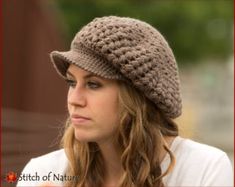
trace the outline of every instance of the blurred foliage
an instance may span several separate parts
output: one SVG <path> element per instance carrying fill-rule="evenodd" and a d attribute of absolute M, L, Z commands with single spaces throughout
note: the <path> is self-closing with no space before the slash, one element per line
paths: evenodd
<path fill-rule="evenodd" d="M 78 30 L 84 25 L 91 21 L 95 17 L 99 17 L 109 15 L 125 16 L 140 19 L 149 23 L 159 30 L 166 38 L 173 50 L 177 59 L 178 63 L 193 63 L 198 62 L 202 59 L 209 58 L 225 61 L 227 57 L 233 53 L 233 0 L 143 0 L 62 0 L 56 0 L 56 4 L 67 26 L 68 36 L 67 41 L 70 42 Z"/>

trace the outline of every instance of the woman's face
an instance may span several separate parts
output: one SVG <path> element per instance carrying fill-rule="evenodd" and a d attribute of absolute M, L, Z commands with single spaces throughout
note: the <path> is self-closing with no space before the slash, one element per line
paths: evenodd
<path fill-rule="evenodd" d="M 84 70 L 74 65 L 70 65 L 67 72 L 67 81 L 70 87 L 69 88 L 67 100 L 69 114 L 71 119 L 72 125 L 75 131 L 75 136 L 78 141 L 85 142 L 94 142 L 101 143 L 104 141 L 110 140 L 113 136 L 117 128 L 118 124 L 118 95 L 119 89 L 117 81 L 102 78 Z"/>

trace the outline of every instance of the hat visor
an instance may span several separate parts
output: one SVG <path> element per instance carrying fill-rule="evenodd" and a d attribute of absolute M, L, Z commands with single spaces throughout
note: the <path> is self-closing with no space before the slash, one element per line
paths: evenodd
<path fill-rule="evenodd" d="M 50 57 L 53 64 L 59 74 L 60 75 L 64 78 L 68 77 L 66 76 L 67 70 L 71 64 L 73 64 L 84 70 L 88 71 L 104 78 L 111 79 L 122 79 L 122 75 L 112 66 L 112 64 L 106 61 L 101 57 L 97 55 L 93 54 L 88 54 L 71 50 L 64 52 L 54 51 L 50 53 Z"/>

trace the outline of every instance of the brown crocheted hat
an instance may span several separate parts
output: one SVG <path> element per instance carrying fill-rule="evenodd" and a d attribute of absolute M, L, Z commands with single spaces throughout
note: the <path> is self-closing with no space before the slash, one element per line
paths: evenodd
<path fill-rule="evenodd" d="M 105 78 L 114 79 L 123 79 L 127 80 L 139 90 L 145 94 L 145 96 L 155 103 L 158 108 L 167 116 L 171 118 L 177 118 L 181 113 L 181 107 L 180 84 L 177 65 L 172 51 L 164 37 L 154 28 L 150 25 L 142 21 L 132 18 L 112 16 L 96 18 L 79 31 L 72 42 L 70 51 L 64 52 L 53 51 L 51 54 L 51 59 L 59 74 L 66 78 L 66 72 L 70 64 L 74 64 L 83 69 L 91 72 Z"/>

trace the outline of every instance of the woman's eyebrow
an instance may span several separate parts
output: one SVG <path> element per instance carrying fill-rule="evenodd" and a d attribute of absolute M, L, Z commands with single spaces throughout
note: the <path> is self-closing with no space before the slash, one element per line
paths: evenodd
<path fill-rule="evenodd" d="M 97 76 L 96 75 L 92 73 L 89 73 L 82 78 L 87 79 L 93 77 L 99 77 Z M 66 72 L 66 76 L 68 76 L 68 75 L 74 78 L 74 76 L 69 70 Z"/>
<path fill-rule="evenodd" d="M 68 70 L 67 69 L 66 76 L 67 77 L 69 76 L 74 77 L 74 75 Z"/>

